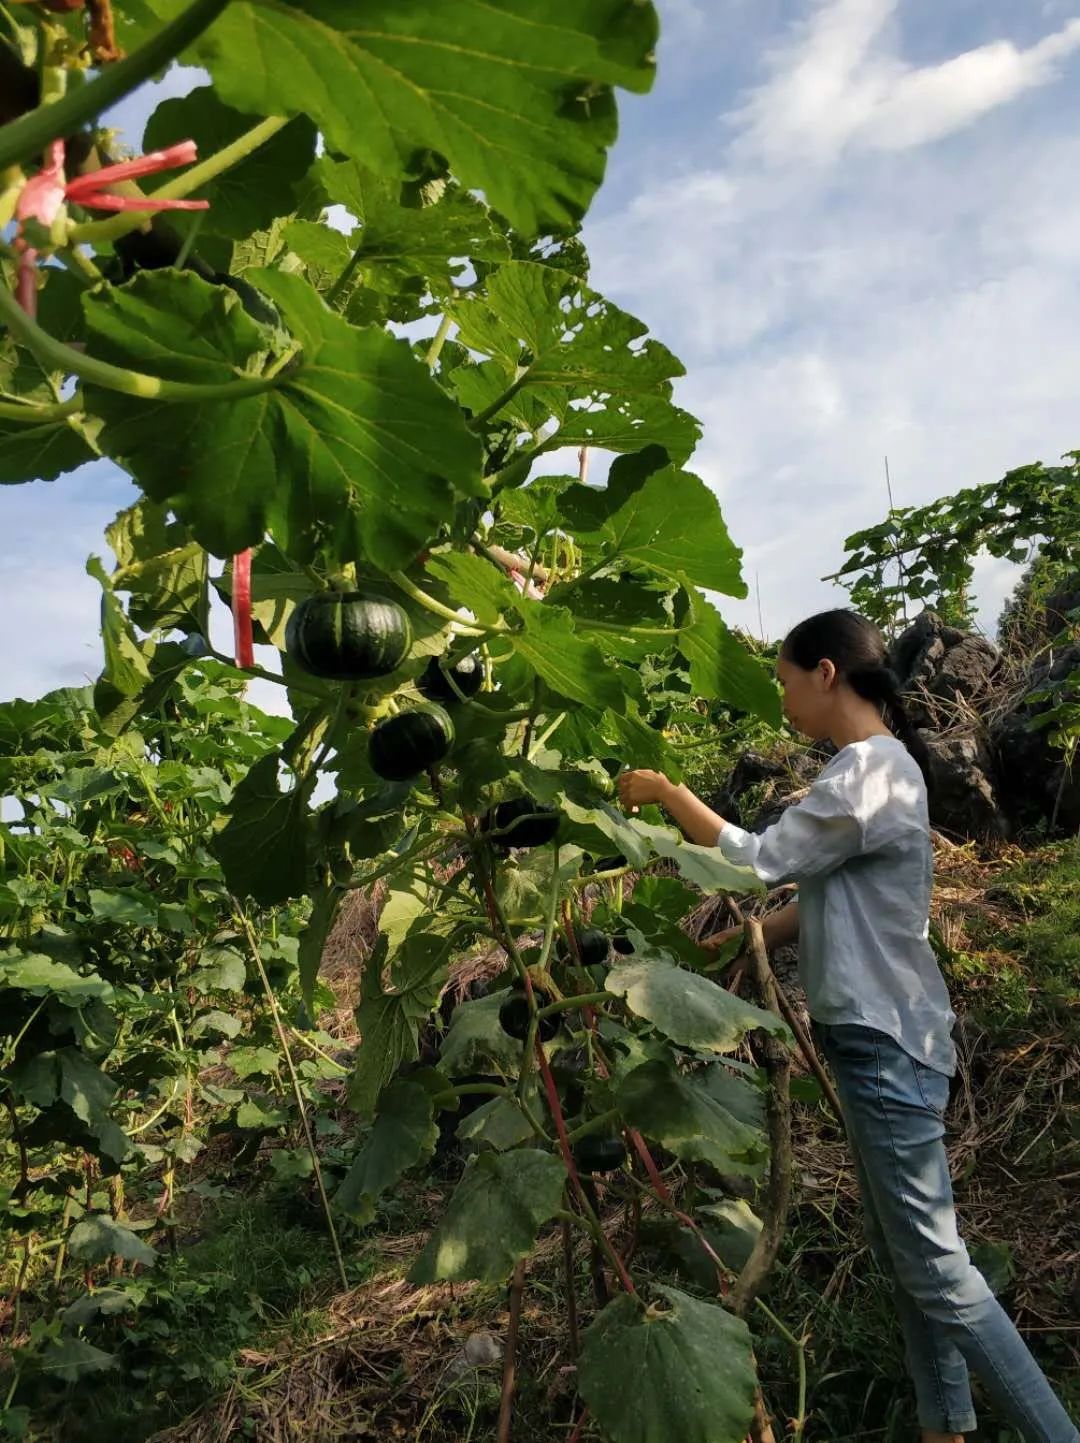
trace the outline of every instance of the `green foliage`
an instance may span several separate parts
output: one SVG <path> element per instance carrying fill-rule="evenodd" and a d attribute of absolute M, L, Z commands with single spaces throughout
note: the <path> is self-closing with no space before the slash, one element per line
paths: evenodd
<path fill-rule="evenodd" d="M 564 1128 L 634 1128 L 699 1165 L 756 1174 L 767 1154 L 758 1094 L 717 1062 L 758 1026 L 787 1030 L 699 974 L 704 955 L 676 926 L 694 886 L 709 893 L 754 885 L 714 849 L 686 844 L 654 809 L 629 818 L 612 804 L 614 773 L 635 763 L 681 774 L 673 738 L 702 701 L 778 726 L 778 692 L 766 666 L 727 626 L 713 598 L 745 596 L 740 559 L 710 488 L 686 469 L 701 427 L 671 399 L 682 364 L 644 325 L 592 289 L 577 233 L 616 132 L 615 87 L 644 92 L 652 82 L 657 15 L 641 0 L 516 1 L 502 5 L 374 2 L 360 18 L 236 0 L 216 17 L 205 4 L 184 32 L 185 57 L 208 69 L 210 89 L 163 102 L 147 124 L 147 147 L 196 137 L 202 167 L 158 187 L 158 199 L 196 190 L 210 209 L 141 231 L 142 216 L 78 222 L 62 214 L 42 251 L 68 241 L 101 278 L 85 288 L 60 266 L 43 267 L 36 325 L 0 283 L 0 478 L 25 482 L 103 454 L 130 472 L 141 497 L 107 532 L 118 565 L 88 564 L 102 591 L 103 672 L 93 690 L 0 706 L 0 768 L 24 819 L 2 831 L 3 1079 L 16 1120 L 5 1216 L 31 1244 L 41 1233 L 90 1270 L 129 1260 L 148 1270 L 35 1322 L 15 1380 L 128 1369 L 127 1338 L 175 1332 L 219 1293 L 172 1271 L 178 1209 L 211 1133 L 229 1138 L 243 1167 L 266 1145 L 272 1177 L 299 1199 L 318 1163 L 300 1136 L 336 1137 L 325 1082 L 345 1079 L 359 1135 L 321 1150 L 340 1225 L 368 1225 L 411 1169 L 427 1163 L 448 1109 L 471 1158 L 413 1276 L 501 1283 L 573 1197 L 598 1247 L 607 1239 L 577 1193 Z M 615 1443 L 656 1438 L 656 1408 L 637 1417 L 605 1400 L 612 1342 L 650 1352 L 649 1391 L 692 1395 L 686 1437 L 733 1438 L 753 1382 L 746 1329 L 720 1309 L 670 1292 L 662 1315 L 619 1298 L 590 1335 L 586 1373 Z M 591 859 L 611 852 L 643 872 L 671 861 L 683 880 L 649 878 L 630 923 L 637 953 L 599 981 L 551 946 L 561 918 L 578 924 Z M 325 999 L 318 967 L 343 895 L 386 881 L 378 938 L 363 963 L 351 1068 L 310 1027 Z M 296 646 L 296 612 L 344 592 L 401 609 L 393 655 L 355 670 L 316 667 Z M 229 602 L 245 632 L 242 550 L 250 549 L 252 638 L 278 654 L 261 673 L 282 686 L 288 717 L 264 717 L 244 700 L 245 675 L 209 646 L 212 596 Z M 501 987 L 451 1010 L 441 994 L 457 959 L 501 946 L 520 999 L 524 1045 L 498 1027 Z M 179 0 L 120 0 L 115 13 L 125 44 L 161 68 Z M 573 445 L 615 454 L 605 485 L 530 476 L 546 453 Z M 440 748 L 388 766 L 380 740 L 435 717 Z M 418 704 L 433 662 L 445 674 L 475 656 L 478 686 Z M 79 44 L 47 51 L 51 20 L 24 38 L 43 71 L 78 64 Z M 73 90 L 63 115 L 88 120 L 104 78 L 149 72 L 143 60 Z M 181 1350 L 179 1378 L 219 1381 L 222 1355 L 203 1368 Z M 518 802 L 534 820 L 527 835 L 489 825 Z M 408 342 L 396 326 L 423 317 L 436 334 Z M 548 1069 L 584 1053 L 581 1077 Z"/>
<path fill-rule="evenodd" d="M 970 618 L 973 563 L 981 552 L 1018 562 L 1029 561 L 1034 546 L 1045 559 L 1076 567 L 1080 534 L 1080 453 L 1070 453 L 1064 465 L 1049 467 L 1037 463 L 1012 470 L 999 481 L 965 489 L 920 508 L 895 508 L 884 522 L 850 536 L 844 543 L 849 560 L 830 580 L 838 580 L 849 591 L 854 607 L 892 632 L 911 601 L 924 604 L 961 626 Z"/>
<path fill-rule="evenodd" d="M 1080 843 L 1074 841 L 1058 846 L 1044 847 L 1004 871 L 995 879 L 992 897 L 1005 914 L 999 919 L 973 918 L 972 946 L 960 953 L 945 952 L 945 965 L 959 978 L 972 982 L 972 997 L 979 1020 L 998 1034 L 1031 1018 L 1047 1018 L 1066 1025 L 1080 995 Z"/>

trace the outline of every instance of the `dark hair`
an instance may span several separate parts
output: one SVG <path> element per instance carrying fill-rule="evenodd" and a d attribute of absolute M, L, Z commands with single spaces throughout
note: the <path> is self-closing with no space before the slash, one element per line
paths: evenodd
<path fill-rule="evenodd" d="M 899 690 L 899 680 L 890 665 L 885 640 L 875 625 L 851 609 L 836 609 L 817 614 L 796 625 L 785 639 L 781 649 L 782 656 L 805 671 L 813 671 L 824 658 L 832 662 L 841 678 L 861 697 L 882 708 L 884 719 L 892 731 L 906 747 L 928 781 L 930 757 L 926 745 L 908 715 Z"/>

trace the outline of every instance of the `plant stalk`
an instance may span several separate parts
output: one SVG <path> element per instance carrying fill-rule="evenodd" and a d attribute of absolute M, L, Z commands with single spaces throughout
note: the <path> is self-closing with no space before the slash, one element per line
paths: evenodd
<path fill-rule="evenodd" d="M 305 1103 L 276 1000 L 268 979 L 249 918 L 234 896 L 232 903 L 236 917 L 245 935 L 251 957 L 257 969 L 278 1036 L 289 1074 L 309 1153 L 323 1209 L 328 1232 L 335 1256 L 342 1290 L 348 1290 L 348 1280 L 337 1232 L 325 1187 L 320 1164 Z"/>
<path fill-rule="evenodd" d="M 15 336 L 44 366 L 78 376 L 82 380 L 108 390 L 144 399 L 155 399 L 167 402 L 218 401 L 235 400 L 271 389 L 276 383 L 274 378 L 246 376 L 224 383 L 194 383 L 169 380 L 119 367 L 84 354 L 50 336 L 23 312 L 15 297 L 6 287 L 0 286 L 0 318 Z"/>
<path fill-rule="evenodd" d="M 54 139 L 70 135 L 96 118 L 166 66 L 192 44 L 223 11 L 229 0 L 195 0 L 190 6 L 125 59 L 104 69 L 88 84 L 71 90 L 60 100 L 37 108 L 0 128 L 0 172 L 13 164 L 31 161 Z"/>
<path fill-rule="evenodd" d="M 516 1352 L 524 1288 L 525 1272 L 525 1260 L 519 1260 L 515 1266 L 510 1287 L 510 1301 L 509 1322 L 505 1352 L 496 1443 L 509 1443 L 516 1367 Z"/>
<path fill-rule="evenodd" d="M 191 167 L 153 192 L 153 200 L 183 198 L 247 158 L 288 124 L 287 117 L 271 116 L 259 122 L 222 149 Z M 85 243 L 99 246 L 103 243 L 113 241 L 143 226 L 154 212 L 148 211 L 126 211 L 102 220 L 77 224 L 70 229 L 69 238 L 73 244 Z M 177 268 L 182 268 L 182 262 L 178 257 Z"/>

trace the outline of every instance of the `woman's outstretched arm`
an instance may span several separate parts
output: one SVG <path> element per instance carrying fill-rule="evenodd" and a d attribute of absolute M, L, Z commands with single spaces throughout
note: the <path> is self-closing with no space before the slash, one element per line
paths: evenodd
<path fill-rule="evenodd" d="M 663 806 L 690 840 L 701 845 L 714 846 L 721 831 L 727 823 L 683 784 L 675 784 L 659 772 L 647 769 L 639 769 L 622 773 L 618 779 L 619 797 L 625 809 L 657 803 Z"/>

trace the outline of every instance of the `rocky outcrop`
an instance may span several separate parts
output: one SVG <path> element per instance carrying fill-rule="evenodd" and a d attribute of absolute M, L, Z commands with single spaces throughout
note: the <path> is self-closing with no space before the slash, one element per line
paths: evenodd
<path fill-rule="evenodd" d="M 1006 808 L 1018 826 L 1032 826 L 1044 821 L 1052 830 L 1076 833 L 1080 828 L 1080 766 L 1069 767 L 1060 749 L 1051 742 L 1049 731 L 1032 725 L 1053 704 L 1045 692 L 1074 678 L 1080 694 L 1080 645 L 1076 645 L 1034 665 L 1021 698 L 991 726 L 999 790 Z"/>

